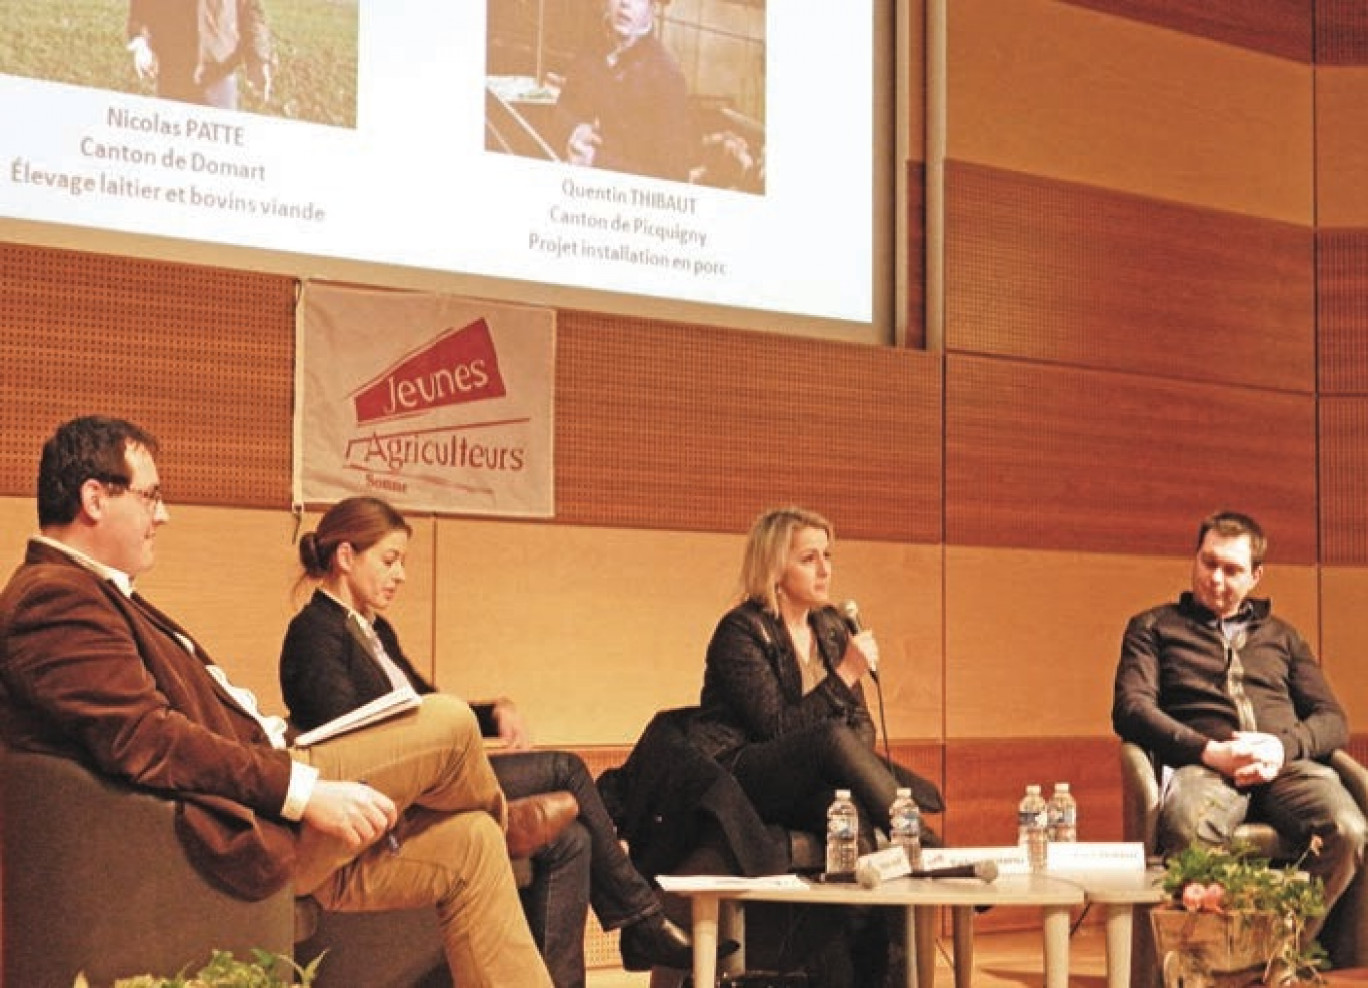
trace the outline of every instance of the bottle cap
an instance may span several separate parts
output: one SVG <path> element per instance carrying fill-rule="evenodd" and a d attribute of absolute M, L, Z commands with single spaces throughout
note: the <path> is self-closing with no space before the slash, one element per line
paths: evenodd
<path fill-rule="evenodd" d="M 911 795 L 911 789 L 907 787 L 901 787 L 896 789 L 896 796 L 900 798 L 909 798 Z"/>
<path fill-rule="evenodd" d="M 1070 784 L 1066 782 L 1055 783 L 1055 792 L 1069 792 L 1070 788 Z"/>
<path fill-rule="evenodd" d="M 1026 786 L 1026 793 L 1029 795 L 1039 795 L 1041 792 L 1041 787 L 1036 784 L 1032 784 Z"/>
<path fill-rule="evenodd" d="M 851 799 L 851 790 L 847 789 L 838 789 L 834 791 L 837 799 Z"/>

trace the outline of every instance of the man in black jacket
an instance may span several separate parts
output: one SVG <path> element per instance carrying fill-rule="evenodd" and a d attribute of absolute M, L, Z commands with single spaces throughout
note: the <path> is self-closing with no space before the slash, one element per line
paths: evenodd
<path fill-rule="evenodd" d="M 684 181 L 695 149 L 685 78 L 672 54 L 655 35 L 653 0 L 603 0 L 603 30 L 596 33 L 596 43 L 571 64 L 556 106 L 559 135 L 567 162 L 582 166 Z"/>
<path fill-rule="evenodd" d="M 1190 593 L 1133 617 L 1126 628 L 1114 685 L 1113 726 L 1122 739 L 1145 747 L 1174 770 L 1163 790 L 1158 837 L 1164 850 L 1180 850 L 1194 841 L 1217 846 L 1228 843 L 1235 827 L 1246 819 L 1268 822 L 1295 847 L 1307 847 L 1319 837 L 1320 853 L 1307 856 L 1304 868 L 1323 879 L 1328 907 L 1344 892 L 1361 864 L 1368 823 L 1325 759 L 1350 740 L 1346 718 L 1309 646 L 1290 624 L 1272 615 L 1269 600 L 1248 597 L 1262 577 L 1267 538 L 1256 521 L 1239 513 L 1221 512 L 1204 519 L 1199 529 Z"/>

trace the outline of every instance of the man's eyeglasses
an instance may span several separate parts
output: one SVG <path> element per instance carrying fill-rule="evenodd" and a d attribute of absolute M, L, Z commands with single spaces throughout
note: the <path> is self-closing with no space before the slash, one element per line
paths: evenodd
<path fill-rule="evenodd" d="M 102 483 L 112 488 L 117 488 L 140 497 L 147 508 L 155 512 L 158 507 L 164 505 L 164 499 L 162 490 L 159 484 L 146 488 L 135 488 L 125 481 L 117 478 L 99 478 Z"/>

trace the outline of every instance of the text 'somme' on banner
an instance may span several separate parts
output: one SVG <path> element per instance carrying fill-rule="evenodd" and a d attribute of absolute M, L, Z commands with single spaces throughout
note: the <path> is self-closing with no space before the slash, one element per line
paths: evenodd
<path fill-rule="evenodd" d="M 383 497 L 403 511 L 540 517 L 554 514 L 554 388 L 555 324 L 552 310 L 480 302 L 441 295 L 343 287 L 312 282 L 305 284 L 298 307 L 294 495 L 297 504 L 322 505 L 363 493 Z"/>

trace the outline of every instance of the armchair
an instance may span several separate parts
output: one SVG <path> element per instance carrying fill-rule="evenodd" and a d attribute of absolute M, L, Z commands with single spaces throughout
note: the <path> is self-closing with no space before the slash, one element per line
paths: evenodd
<path fill-rule="evenodd" d="M 290 955 L 294 928 L 293 897 L 288 887 L 261 902 L 246 902 L 214 888 L 190 865 L 174 832 L 174 803 L 107 778 L 68 758 L 0 749 L 0 899 L 3 903 L 3 984 L 11 986 L 70 986 L 80 970 L 96 985 L 143 973 L 173 973 L 192 963 L 202 963 L 216 947 L 244 957 L 252 947 Z"/>
<path fill-rule="evenodd" d="M 321 910 L 312 898 L 295 899 L 290 886 L 260 902 L 243 901 L 210 885 L 190 864 L 174 831 L 175 802 L 106 777 L 66 757 L 14 751 L 0 745 L 0 930 L 3 936 L 3 986 L 57 988 L 71 985 L 79 971 L 97 986 L 142 973 L 172 974 L 208 959 L 211 949 L 228 950 L 243 958 L 255 947 L 308 962 L 327 950 L 316 984 L 320 988 L 449 988 L 451 983 L 434 910 L 426 908 L 365 913 L 334 913 Z M 513 870 L 521 887 L 531 882 L 531 861 L 517 860 Z"/>
<path fill-rule="evenodd" d="M 1123 839 L 1143 843 L 1147 858 L 1158 859 L 1164 850 L 1157 846 L 1157 829 L 1162 768 L 1148 750 L 1130 742 L 1122 742 L 1120 750 L 1123 812 Z M 1361 870 L 1326 920 L 1320 938 L 1335 968 L 1356 967 L 1368 964 L 1368 884 Z M 1158 988 L 1160 977 L 1150 923 L 1135 922 L 1132 937 L 1132 985 L 1136 988 Z M 1251 845 L 1259 856 L 1278 861 L 1292 861 L 1296 852 L 1287 847 L 1273 828 L 1263 823 L 1245 823 L 1235 830 L 1235 838 Z M 1330 763 L 1359 807 L 1368 813 L 1368 770 L 1346 752 L 1340 749 L 1331 756 Z"/>

